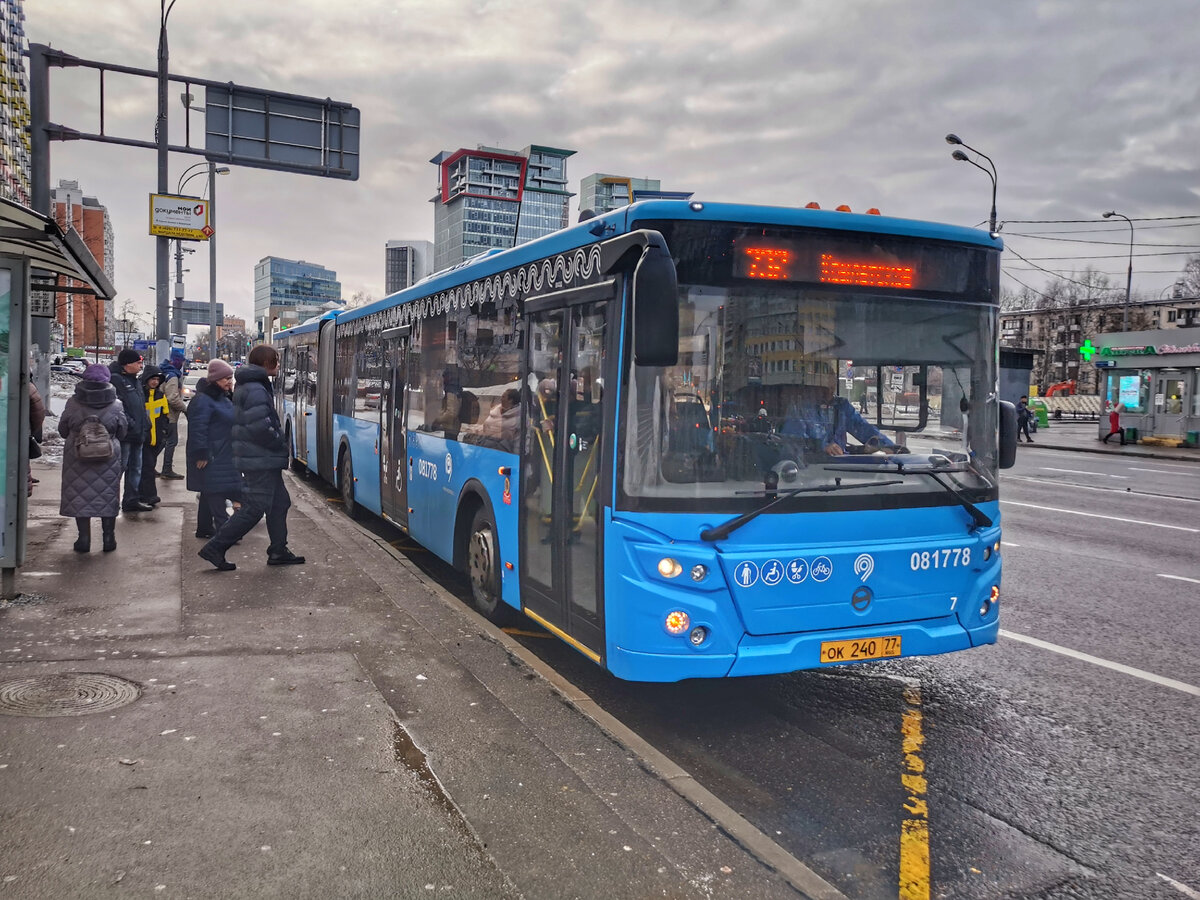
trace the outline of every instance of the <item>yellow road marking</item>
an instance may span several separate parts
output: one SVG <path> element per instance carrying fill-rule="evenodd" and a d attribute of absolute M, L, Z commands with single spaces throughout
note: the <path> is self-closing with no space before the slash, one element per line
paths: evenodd
<path fill-rule="evenodd" d="M 901 779 L 907 795 L 904 807 L 907 816 L 901 823 L 900 846 L 899 889 L 900 900 L 930 900 L 930 884 L 929 826 L 925 766 L 921 753 L 924 742 L 920 687 L 909 686 L 904 689 L 904 698 L 907 705 L 902 720 L 902 746 L 904 758 L 904 770 Z"/>

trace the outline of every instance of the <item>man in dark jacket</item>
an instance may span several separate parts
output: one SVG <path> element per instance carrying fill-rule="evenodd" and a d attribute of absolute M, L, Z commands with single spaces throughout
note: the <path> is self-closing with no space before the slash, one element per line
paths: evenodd
<path fill-rule="evenodd" d="M 110 364 L 111 382 L 123 407 L 128 424 L 125 435 L 121 442 L 121 459 L 124 472 L 124 484 L 121 508 L 124 512 L 143 512 L 152 510 L 154 506 L 140 501 L 141 479 L 142 444 L 149 430 L 149 420 L 145 409 L 143 393 L 138 377 L 143 365 L 142 356 L 134 349 L 122 349 L 114 363 Z"/>
<path fill-rule="evenodd" d="M 291 565 L 305 563 L 304 557 L 293 554 L 288 548 L 286 515 L 290 505 L 290 496 L 283 481 L 282 472 L 289 463 L 289 450 L 275 407 L 271 379 L 279 372 L 279 353 L 268 345 L 258 345 L 251 350 L 246 363 L 236 371 L 233 399 L 234 415 L 232 438 L 234 461 L 243 478 L 242 505 L 197 554 L 221 571 L 233 570 L 237 566 L 225 559 L 225 553 L 265 516 L 270 540 L 267 565 Z"/>
<path fill-rule="evenodd" d="M 169 406 L 168 421 L 159 442 L 162 455 L 162 477 L 169 480 L 182 480 L 185 476 L 176 472 L 173 468 L 173 461 L 175 449 L 178 443 L 178 422 L 180 414 L 186 410 L 187 403 L 182 394 L 182 379 L 186 364 L 185 352 L 179 348 L 173 348 L 167 360 L 162 361 L 160 368 L 162 375 L 161 393 L 166 397 Z"/>

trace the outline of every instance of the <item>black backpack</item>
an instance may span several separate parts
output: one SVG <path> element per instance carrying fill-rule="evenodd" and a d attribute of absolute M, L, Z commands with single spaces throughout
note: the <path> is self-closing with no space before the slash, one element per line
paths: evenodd
<path fill-rule="evenodd" d="M 111 436 L 98 417 L 93 415 L 85 419 L 76 433 L 74 442 L 75 454 L 78 459 L 94 462 L 104 461 L 112 458 L 113 452 Z"/>

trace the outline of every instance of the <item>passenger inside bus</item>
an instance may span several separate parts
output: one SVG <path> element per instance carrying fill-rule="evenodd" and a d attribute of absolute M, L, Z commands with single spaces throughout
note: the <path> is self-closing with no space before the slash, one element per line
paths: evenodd
<path fill-rule="evenodd" d="M 518 389 L 510 388 L 502 394 L 498 403 L 492 407 L 482 425 L 481 434 L 481 443 L 492 445 L 509 452 L 516 452 L 521 418 L 521 395 Z"/>

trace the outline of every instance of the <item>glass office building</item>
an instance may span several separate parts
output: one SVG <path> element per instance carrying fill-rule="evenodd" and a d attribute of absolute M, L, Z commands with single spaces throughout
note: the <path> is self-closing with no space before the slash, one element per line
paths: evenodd
<path fill-rule="evenodd" d="M 342 304 L 340 283 L 336 272 L 318 264 L 266 256 L 258 262 L 255 268 L 255 326 L 260 339 L 267 339 L 275 331 L 298 324 L 315 315 Z"/>
<path fill-rule="evenodd" d="M 435 210 L 434 270 L 442 270 L 493 248 L 508 248 L 565 227 L 568 221 L 568 206 L 572 193 L 566 189 L 566 158 L 574 154 L 573 150 L 532 145 L 519 152 L 482 146 L 474 150 L 443 151 L 430 160 L 439 168 L 439 193 L 432 198 Z"/>
<path fill-rule="evenodd" d="M 597 173 L 593 173 L 582 179 L 580 189 L 579 210 L 589 209 L 599 215 L 641 200 L 652 199 L 691 199 L 693 192 L 671 191 L 662 191 L 660 180 Z"/>

